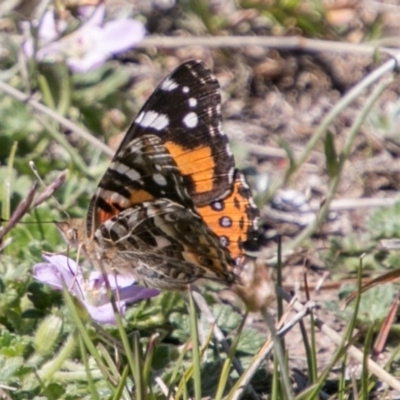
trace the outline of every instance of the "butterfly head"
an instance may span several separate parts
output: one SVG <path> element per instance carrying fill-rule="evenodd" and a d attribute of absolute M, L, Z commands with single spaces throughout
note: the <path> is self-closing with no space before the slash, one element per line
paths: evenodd
<path fill-rule="evenodd" d="M 61 222 L 54 222 L 57 228 L 65 242 L 72 248 L 76 249 L 82 244 L 82 240 L 84 236 L 84 232 L 83 228 L 84 224 L 84 221 L 79 219 L 71 219 Z"/>

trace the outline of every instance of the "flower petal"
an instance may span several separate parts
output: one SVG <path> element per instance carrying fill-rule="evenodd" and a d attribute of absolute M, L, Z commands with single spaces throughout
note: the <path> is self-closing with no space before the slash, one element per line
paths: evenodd
<path fill-rule="evenodd" d="M 38 35 L 39 39 L 44 41 L 47 42 L 55 39 L 59 36 L 59 32 L 57 31 L 56 24 L 53 11 L 48 10 L 44 14 L 42 18 L 39 23 L 38 31 Z"/>
<path fill-rule="evenodd" d="M 145 28 L 143 24 L 138 21 L 130 19 L 126 19 L 124 20 L 117 20 L 108 22 L 101 31 L 101 35 L 98 39 L 99 49 L 103 54 L 114 55 L 127 50 L 133 47 L 145 37 Z"/>
<path fill-rule="evenodd" d="M 93 320 L 100 323 L 105 324 L 105 323 L 110 324 L 116 324 L 113 308 L 110 302 L 100 306 L 93 306 L 89 304 L 83 303 L 86 309 Z M 123 304 L 118 304 L 119 311 L 122 316 L 125 312 L 125 304 L 121 303 Z"/>
<path fill-rule="evenodd" d="M 150 298 L 157 296 L 160 292 L 157 290 L 136 285 L 120 288 L 113 290 L 114 295 L 117 300 L 126 302 L 127 303 L 131 303 Z"/>
<path fill-rule="evenodd" d="M 75 57 L 71 56 L 67 58 L 66 63 L 73 72 L 81 73 L 88 72 L 99 67 L 111 56 L 130 49 L 144 38 L 145 30 L 144 25 L 137 21 L 127 19 L 108 22 L 103 28 L 95 27 L 89 27 L 86 25 L 63 40 L 70 42 L 68 47 L 75 48 L 83 47 L 87 52 L 79 51 L 80 56 Z M 59 49 L 60 53 L 63 50 Z"/>
<path fill-rule="evenodd" d="M 77 73 L 83 73 L 88 72 L 99 67 L 106 61 L 109 56 L 103 53 L 97 52 L 92 51 L 92 52 L 87 53 L 84 57 L 80 58 L 71 57 L 67 58 L 66 62 L 71 71 Z"/>
<path fill-rule="evenodd" d="M 51 256 L 46 255 L 42 256 L 47 263 L 38 264 L 34 266 L 34 278 L 49 285 L 61 291 L 63 280 L 68 290 L 79 299 L 83 298 L 81 287 L 84 280 L 81 271 L 75 261 L 63 255 L 55 255 Z"/>
<path fill-rule="evenodd" d="M 131 275 L 108 275 L 108 277 L 111 289 L 118 288 L 128 287 L 133 285 L 137 282 L 135 278 Z"/>
<path fill-rule="evenodd" d="M 56 267 L 61 271 L 66 271 L 71 274 L 76 275 L 80 273 L 80 271 L 79 267 L 75 261 L 63 255 L 59 254 L 55 255 L 43 255 L 43 259 Z"/>
<path fill-rule="evenodd" d="M 121 288 L 134 285 L 138 281 L 131 275 L 106 274 L 109 284 L 111 289 Z M 97 287 L 100 285 L 104 285 L 104 277 L 102 272 L 95 270 L 96 271 L 91 271 L 87 281 L 95 281 Z"/>
<path fill-rule="evenodd" d="M 94 6 L 83 6 L 79 7 L 78 12 L 78 14 L 89 19 L 86 21 L 88 22 L 84 23 L 84 27 L 89 27 L 100 26 L 102 23 L 104 19 L 105 13 L 106 8 L 104 3 L 102 3 L 97 6 L 93 7 Z"/>
<path fill-rule="evenodd" d="M 62 277 L 58 270 L 52 264 L 46 263 L 41 263 L 33 266 L 33 277 L 37 280 L 41 282 L 45 283 L 58 290 L 62 290 Z"/>
<path fill-rule="evenodd" d="M 92 319 L 100 323 L 116 324 L 112 304 L 110 303 L 102 273 L 98 271 L 91 271 L 89 279 L 85 280 L 83 276 L 80 268 L 74 261 L 63 255 L 44 255 L 43 257 L 46 262 L 34 265 L 33 270 L 34 278 L 53 287 L 54 289 L 61 290 L 64 283 L 71 294 L 78 298 L 90 315 Z M 127 276 L 108 274 L 107 277 L 115 299 L 116 305 L 122 316 L 125 313 L 126 303 L 130 303 L 135 302 L 153 297 L 159 294 L 159 290 L 142 287 L 135 284 L 136 280 L 133 276 Z"/>

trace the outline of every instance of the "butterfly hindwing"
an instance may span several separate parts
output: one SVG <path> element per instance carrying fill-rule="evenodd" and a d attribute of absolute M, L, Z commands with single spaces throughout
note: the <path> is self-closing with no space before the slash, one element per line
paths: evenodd
<path fill-rule="evenodd" d="M 219 238 L 222 245 L 228 249 L 233 259 L 239 259 L 243 254 L 243 243 L 257 231 L 257 220 L 259 215 L 259 211 L 253 201 L 251 192 L 242 174 L 236 170 L 234 177 L 234 181 L 231 192 L 224 199 L 216 200 L 205 206 L 195 208 L 200 216 L 201 215 L 204 221 L 207 225 Z"/>
<path fill-rule="evenodd" d="M 134 206 L 105 221 L 95 233 L 95 238 L 102 248 L 114 250 L 114 262 L 120 271 L 129 270 L 131 265 L 135 265 L 137 273 L 142 277 L 156 279 L 159 285 L 164 281 L 173 281 L 176 288 L 199 279 L 209 279 L 224 282 L 234 279 L 227 268 L 232 262 L 228 251 L 219 245 L 218 238 L 211 233 L 209 229 L 198 215 L 181 205 L 167 199 L 160 199 L 150 202 L 146 202 Z M 146 265 L 141 261 L 146 259 Z"/>

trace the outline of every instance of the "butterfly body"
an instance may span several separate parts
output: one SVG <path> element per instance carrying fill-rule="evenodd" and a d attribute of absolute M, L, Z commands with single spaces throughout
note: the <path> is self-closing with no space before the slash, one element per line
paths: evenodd
<path fill-rule="evenodd" d="M 84 229 L 77 229 L 73 242 L 79 243 L 85 253 L 93 262 L 108 270 L 114 270 L 122 274 L 132 274 L 150 286 L 162 289 L 183 289 L 189 284 L 203 279 L 216 281 L 229 285 L 238 281 L 236 270 L 240 265 L 243 255 L 242 244 L 256 228 L 257 210 L 251 199 L 251 194 L 242 176 L 234 167 L 234 161 L 221 125 L 219 84 L 203 62 L 190 61 L 181 65 L 169 76 L 163 80 L 134 120 L 101 181 L 90 203 Z"/>

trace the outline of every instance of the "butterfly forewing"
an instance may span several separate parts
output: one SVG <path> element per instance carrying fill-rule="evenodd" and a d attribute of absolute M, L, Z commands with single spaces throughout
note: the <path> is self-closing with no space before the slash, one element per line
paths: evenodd
<path fill-rule="evenodd" d="M 174 159 L 183 177 L 187 190 L 196 205 L 206 204 L 213 200 L 226 195 L 229 191 L 233 180 L 234 162 L 232 155 L 229 149 L 228 139 L 222 130 L 221 113 L 221 96 L 218 82 L 207 67 L 201 62 L 192 60 L 181 65 L 171 75 L 164 79 L 140 111 L 130 127 L 120 146 L 120 151 L 133 139 L 149 133 L 159 136 Z"/>
<path fill-rule="evenodd" d="M 166 198 L 193 209 L 193 204 L 183 183 L 183 179 L 172 157 L 158 136 L 147 134 L 132 140 L 117 152 L 110 166 L 101 180 L 89 206 L 86 229 L 89 236 L 106 220 L 135 205 L 161 198 Z"/>

